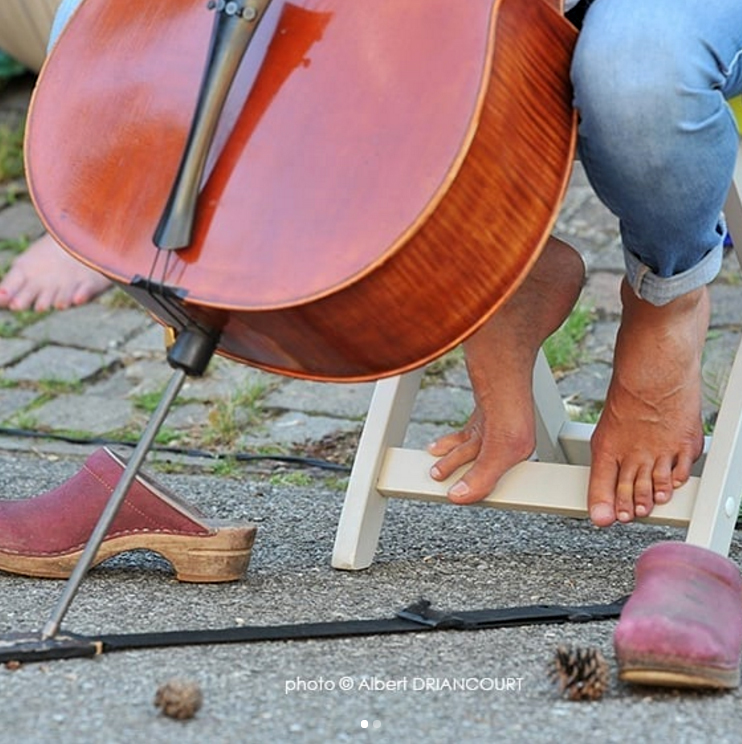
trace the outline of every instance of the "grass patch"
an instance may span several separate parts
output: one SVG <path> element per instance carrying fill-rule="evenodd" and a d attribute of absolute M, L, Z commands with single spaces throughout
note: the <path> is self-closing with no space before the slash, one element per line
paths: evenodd
<path fill-rule="evenodd" d="M 184 436 L 184 433 L 167 427 L 161 427 L 155 438 L 155 443 L 159 445 L 166 446 L 175 444 L 182 440 Z"/>
<path fill-rule="evenodd" d="M 164 394 L 165 389 L 164 386 L 161 390 L 153 391 L 134 396 L 132 396 L 132 403 L 136 409 L 143 411 L 146 413 L 151 414 L 156 410 Z M 177 399 L 174 404 L 175 405 L 179 404 L 178 403 Z"/>
<path fill-rule="evenodd" d="M 550 337 L 546 341 L 543 348 L 550 367 L 554 372 L 561 372 L 573 369 L 578 365 L 581 357 L 581 345 L 593 321 L 595 310 L 578 304 L 560 328 Z"/>
<path fill-rule="evenodd" d="M 208 426 L 202 434 L 204 445 L 213 446 L 231 447 L 236 443 L 246 428 L 260 424 L 264 416 L 264 412 L 261 407 L 261 402 L 272 386 L 263 381 L 247 383 L 226 399 L 217 400 L 208 417 Z"/>
<path fill-rule="evenodd" d="M 102 304 L 111 309 L 134 309 L 143 310 L 142 305 L 138 302 L 129 294 L 119 287 L 114 287 L 113 290 L 105 294 L 101 299 Z M 163 327 L 163 335 L 165 330 Z"/>
<path fill-rule="evenodd" d="M 83 383 L 77 379 L 76 381 L 47 378 L 38 381 L 37 386 L 38 390 L 44 395 L 50 397 L 55 397 L 59 395 L 81 393 L 83 390 Z"/>
<path fill-rule="evenodd" d="M 460 345 L 447 353 L 435 360 L 426 367 L 423 382 L 423 386 L 433 378 L 442 378 L 447 371 L 456 367 L 464 363 L 464 355 L 463 346 Z"/>
<path fill-rule="evenodd" d="M 602 405 L 593 404 L 582 409 L 575 413 L 573 412 L 570 413 L 570 420 L 578 423 L 595 424 L 597 423 L 601 415 L 602 409 Z"/>
<path fill-rule="evenodd" d="M 296 487 L 308 487 L 315 483 L 315 480 L 309 473 L 298 471 L 292 472 L 283 472 L 274 474 L 270 476 L 269 481 L 272 486 L 277 487 L 289 486 Z"/>
<path fill-rule="evenodd" d="M 22 411 L 11 417 L 10 422 L 13 427 L 18 429 L 30 431 L 43 431 L 39 427 L 38 419 L 29 411 Z"/>
<path fill-rule="evenodd" d="M 215 461 L 211 468 L 212 475 L 228 478 L 234 478 L 241 474 L 242 470 L 238 461 L 235 457 L 225 456 Z"/>
<path fill-rule="evenodd" d="M 24 328 L 34 323 L 48 313 L 39 313 L 32 311 L 13 311 L 8 320 L 0 322 L 0 338 L 4 338 L 8 339 L 17 337 Z"/>
<path fill-rule="evenodd" d="M 0 240 L 0 251 L 9 253 L 13 255 L 18 255 L 24 251 L 28 246 L 30 242 L 26 236 L 15 239 L 6 239 Z"/>
<path fill-rule="evenodd" d="M 24 121 L 15 126 L 10 126 L 6 124 L 0 124 L 0 184 L 22 177 L 24 173 L 23 142 L 24 134 Z"/>

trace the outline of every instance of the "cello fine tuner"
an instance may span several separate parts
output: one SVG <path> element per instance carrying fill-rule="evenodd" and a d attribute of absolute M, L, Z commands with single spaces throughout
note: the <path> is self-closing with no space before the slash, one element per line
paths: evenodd
<path fill-rule="evenodd" d="M 227 15 L 241 17 L 250 22 L 255 21 L 258 15 L 258 9 L 252 5 L 247 4 L 243 5 L 235 0 L 209 0 L 207 6 L 209 10 L 215 10 L 218 12 L 223 12 Z"/>

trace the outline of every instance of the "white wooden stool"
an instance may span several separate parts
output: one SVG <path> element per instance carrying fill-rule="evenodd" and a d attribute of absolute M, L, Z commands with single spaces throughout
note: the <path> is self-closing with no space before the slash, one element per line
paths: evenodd
<path fill-rule="evenodd" d="M 352 570 L 365 568 L 372 564 L 389 498 L 407 498 L 447 503 L 446 492 L 457 475 L 445 482 L 436 482 L 427 474 L 435 458 L 423 451 L 402 448 L 423 371 L 419 370 L 377 382 L 355 459 L 337 531 L 332 563 L 335 568 Z M 569 422 L 555 382 L 542 351 L 533 376 L 537 419 L 537 459 L 519 464 L 506 473 L 492 493 L 476 505 L 560 514 L 575 517 L 587 517 L 586 498 L 590 457 L 589 442 L 594 425 Z M 670 503 L 655 508 L 646 522 L 687 526 L 687 542 L 727 555 L 737 518 L 742 487 L 742 351 L 737 351 L 712 437 L 707 437 L 704 456 L 700 459 L 689 482 L 676 492 Z M 742 157 L 740 153 L 726 208 L 726 218 L 739 260 L 742 264 Z"/>

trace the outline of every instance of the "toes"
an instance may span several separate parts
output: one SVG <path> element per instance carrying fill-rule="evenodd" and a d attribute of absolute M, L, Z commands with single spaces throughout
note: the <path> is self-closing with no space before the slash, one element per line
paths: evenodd
<path fill-rule="evenodd" d="M 112 282 L 105 276 L 94 271 L 90 270 L 82 282 L 81 281 L 71 296 L 70 301 L 72 305 L 81 305 L 87 303 L 112 286 Z"/>
<path fill-rule="evenodd" d="M 457 469 L 476 459 L 479 452 L 479 441 L 477 437 L 472 437 L 452 450 L 445 456 L 440 459 L 431 467 L 430 472 L 431 477 L 435 480 L 441 481 L 446 479 L 452 475 Z"/>
<path fill-rule="evenodd" d="M 616 521 L 627 523 L 650 515 L 655 505 L 668 503 L 672 499 L 673 489 L 680 485 L 676 480 L 676 469 L 672 468 L 670 458 L 661 457 L 654 463 L 642 463 L 638 465 L 631 463 L 620 464 L 609 459 L 592 463 L 588 499 L 589 516 L 596 526 L 607 526 Z M 681 467 L 680 472 L 684 473 L 687 466 L 688 478 L 693 461 L 689 457 L 689 463 Z"/>
<path fill-rule="evenodd" d="M 23 277 L 13 273 L 12 269 L 4 278 L 0 286 L 0 307 L 5 307 L 12 308 L 12 304 L 23 287 L 24 281 Z"/>
<path fill-rule="evenodd" d="M 678 456 L 676 464 L 672 469 L 671 476 L 668 481 L 672 487 L 679 488 L 688 481 L 691 475 L 692 468 L 696 458 L 692 455 L 682 451 Z"/>
<path fill-rule="evenodd" d="M 53 297 L 50 301 L 50 305 L 57 310 L 64 310 L 73 306 L 73 302 L 74 292 L 76 291 L 76 287 L 58 287 L 54 293 Z"/>
<path fill-rule="evenodd" d="M 659 505 L 668 503 L 672 497 L 674 488 L 678 487 L 683 483 L 674 484 L 672 463 L 670 458 L 660 458 L 655 464 L 654 470 L 652 475 L 653 489 L 653 499 L 655 504 Z"/>
<path fill-rule="evenodd" d="M 52 289 L 45 286 L 41 286 L 33 297 L 29 295 L 26 301 L 28 306 L 33 308 L 36 312 L 45 312 L 52 309 L 57 309 L 57 299 L 56 292 Z"/>
<path fill-rule="evenodd" d="M 655 502 L 655 492 L 652 467 L 647 466 L 641 466 L 638 471 L 634 482 L 633 493 L 633 512 L 636 518 L 640 518 L 648 516 L 651 512 Z"/>
<path fill-rule="evenodd" d="M 447 495 L 449 499 L 452 503 L 463 505 L 475 503 L 486 497 L 493 489 L 496 482 L 490 487 L 483 485 L 470 485 L 470 481 L 476 484 L 478 480 L 475 473 L 470 473 L 465 477 L 458 481 L 448 490 Z"/>
<path fill-rule="evenodd" d="M 613 459 L 599 458 L 595 457 L 591 466 L 588 489 L 588 510 L 590 519 L 596 526 L 606 527 L 616 522 L 616 494 L 618 479 L 618 465 Z"/>
<path fill-rule="evenodd" d="M 13 296 L 9 303 L 8 307 L 14 311 L 22 311 L 34 308 L 34 303 L 36 299 L 36 293 L 27 285 L 23 285 Z"/>
<path fill-rule="evenodd" d="M 618 482 L 616 488 L 616 497 L 615 506 L 616 518 L 619 522 L 626 523 L 630 522 L 634 519 L 635 513 L 635 504 L 634 500 L 636 485 L 636 475 L 631 471 L 622 470 L 619 475 Z"/>
<path fill-rule="evenodd" d="M 450 501 L 456 504 L 471 504 L 480 501 L 488 496 L 495 488 L 501 476 L 503 471 L 492 467 L 493 457 L 487 457 L 487 453 L 483 452 L 483 456 L 478 459 L 462 478 L 452 485 L 447 494 Z"/>
<path fill-rule="evenodd" d="M 427 451 L 432 455 L 438 457 L 445 457 L 456 448 L 466 443 L 470 438 L 470 432 L 467 428 L 445 435 L 427 445 Z"/>

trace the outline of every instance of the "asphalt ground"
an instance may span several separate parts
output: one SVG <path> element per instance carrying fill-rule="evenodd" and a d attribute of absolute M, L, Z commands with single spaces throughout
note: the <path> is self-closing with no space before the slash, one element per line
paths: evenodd
<path fill-rule="evenodd" d="M 397 635 L 204 646 L 113 652 L 93 658 L 29 663 L 17 669 L 0 668 L 0 740 L 11 742 L 96 742 L 403 741 L 421 737 L 431 742 L 564 741 L 583 734 L 607 742 L 654 739 L 677 742 L 739 742 L 740 692 L 702 693 L 630 687 L 617 682 L 611 640 L 615 620 L 597 622 L 461 631 L 439 631 Z M 343 495 L 323 484 L 321 473 L 311 487 L 272 487 L 258 476 L 241 483 L 192 473 L 167 477 L 168 484 L 212 515 L 258 520 L 259 536 L 246 580 L 228 585 L 187 585 L 174 582 L 168 564 L 152 553 L 134 553 L 114 558 L 88 575 L 64 622 L 65 630 L 85 635 L 384 618 L 424 596 L 440 610 L 455 611 L 544 603 L 577 605 L 609 602 L 631 591 L 633 564 L 643 549 L 661 539 L 683 539 L 676 528 L 637 526 L 599 531 L 581 520 L 394 501 L 390 506 L 376 562 L 364 572 L 340 572 L 328 565 Z M 601 700 L 575 702 L 562 697 L 546 670 L 560 644 L 599 650 L 611 666 L 611 684 Z M 3 575 L 0 629 L 3 633 L 38 630 L 60 597 L 61 583 Z M 2 492 L 22 499 L 71 475 L 79 465 L 74 459 L 0 453 Z M 153 703 L 157 689 L 171 678 L 194 682 L 203 692 L 203 706 L 192 720 L 178 721 L 161 715 Z"/>

